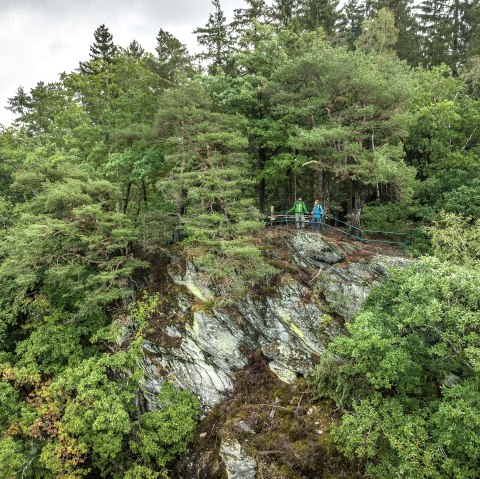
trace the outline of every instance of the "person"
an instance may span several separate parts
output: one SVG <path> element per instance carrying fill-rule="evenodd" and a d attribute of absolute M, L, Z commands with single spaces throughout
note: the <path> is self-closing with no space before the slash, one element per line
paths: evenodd
<path fill-rule="evenodd" d="M 287 213 L 294 212 L 295 216 L 296 229 L 305 228 L 305 217 L 304 215 L 308 213 L 305 202 L 303 201 L 301 196 L 299 196 L 297 201 L 295 201 L 294 205 Z"/>
<path fill-rule="evenodd" d="M 320 232 L 322 219 L 324 213 L 323 208 L 320 204 L 320 202 L 317 198 L 314 203 L 312 210 L 312 217 L 310 226 L 312 232 L 318 229 L 318 232 Z"/>

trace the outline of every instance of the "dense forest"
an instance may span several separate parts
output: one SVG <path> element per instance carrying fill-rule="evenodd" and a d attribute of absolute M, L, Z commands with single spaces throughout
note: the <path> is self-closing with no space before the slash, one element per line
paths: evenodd
<path fill-rule="evenodd" d="M 426 1 L 320 0 L 247 0 L 228 24 L 219 0 L 213 0 L 208 22 L 194 30 L 203 53 L 194 55 L 174 36 L 160 28 L 155 52 L 146 52 L 137 41 L 119 47 L 105 24 L 96 29 L 90 52 L 75 71 L 61 74 L 57 83 L 40 82 L 28 92 L 20 86 L 6 106 L 16 115 L 14 123 L 0 130 L 0 478 L 168 478 L 171 461 L 187 450 L 200 416 L 199 399 L 185 391 L 166 385 L 158 399 L 158 410 L 140 413 L 135 403 L 142 372 L 137 364 L 148 317 L 158 306 L 158 295 L 144 293 L 146 276 L 156 252 L 174 247 L 218 285 L 218 302 L 226 303 L 258 284 L 269 284 L 278 273 L 256 242 L 272 204 L 278 212 L 289 209 L 299 194 L 310 204 L 318 197 L 326 211 L 357 226 L 408 232 L 412 238 L 409 255 L 422 257 L 411 267 L 393 274 L 371 296 L 344 334 L 336 338 L 309 378 L 319 397 L 331 398 L 344 413 L 334 436 L 340 452 L 361 462 L 366 478 L 478 478 L 480 471 L 480 2 L 459 0 Z"/>

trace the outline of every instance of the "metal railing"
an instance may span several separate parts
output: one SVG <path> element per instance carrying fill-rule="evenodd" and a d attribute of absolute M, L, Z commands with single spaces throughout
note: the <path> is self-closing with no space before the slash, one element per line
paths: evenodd
<path fill-rule="evenodd" d="M 384 244 L 401 247 L 404 255 L 405 255 L 409 244 L 410 234 L 408 233 L 388 231 L 363 229 L 357 227 L 347 222 L 341 220 L 331 215 L 327 214 L 321 217 L 320 226 L 320 230 L 326 230 L 331 229 L 351 239 L 361 242 L 365 244 L 370 243 Z M 291 224 L 295 225 L 296 222 L 295 215 L 288 212 L 275 213 L 272 211 L 267 217 L 266 222 L 271 226 L 282 225 L 288 229 Z M 303 228 L 312 226 L 312 218 L 310 214 L 304 214 L 305 219 L 302 223 Z"/>

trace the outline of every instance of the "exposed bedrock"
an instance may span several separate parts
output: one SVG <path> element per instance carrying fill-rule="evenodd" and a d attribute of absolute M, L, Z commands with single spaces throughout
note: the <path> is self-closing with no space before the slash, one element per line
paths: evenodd
<path fill-rule="evenodd" d="M 169 268 L 170 281 L 178 288 L 169 315 L 180 316 L 186 320 L 161 323 L 163 341 L 147 340 L 144 344 L 144 363 L 145 377 L 142 389 L 149 409 L 155 409 L 155 399 L 165 380 L 173 381 L 199 396 L 206 410 L 224 399 L 226 393 L 233 388 L 235 371 L 245 366 L 249 352 L 260 351 L 277 377 L 287 383 L 306 373 L 317 357 L 323 353 L 329 341 L 340 332 L 345 321 L 350 320 L 365 299 L 371 287 L 387 274 L 390 267 L 404 267 L 412 261 L 399 257 L 373 254 L 360 245 L 335 241 L 316 234 L 299 232 L 270 238 L 269 249 L 277 267 L 285 264 L 285 271 L 280 273 L 276 283 L 263 291 L 253 291 L 223 308 L 215 303 L 215 286 L 210 284 L 191 261 L 180 267 L 181 260 L 176 257 Z"/>

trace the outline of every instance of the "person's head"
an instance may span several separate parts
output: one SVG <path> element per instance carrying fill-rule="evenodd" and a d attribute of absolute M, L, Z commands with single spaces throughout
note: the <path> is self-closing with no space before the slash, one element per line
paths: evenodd
<path fill-rule="evenodd" d="M 315 205 L 318 205 L 320 203 L 318 199 L 316 200 L 315 201 Z"/>
<path fill-rule="evenodd" d="M 302 197 L 300 195 L 298 198 L 298 201 L 302 201 Z"/>

